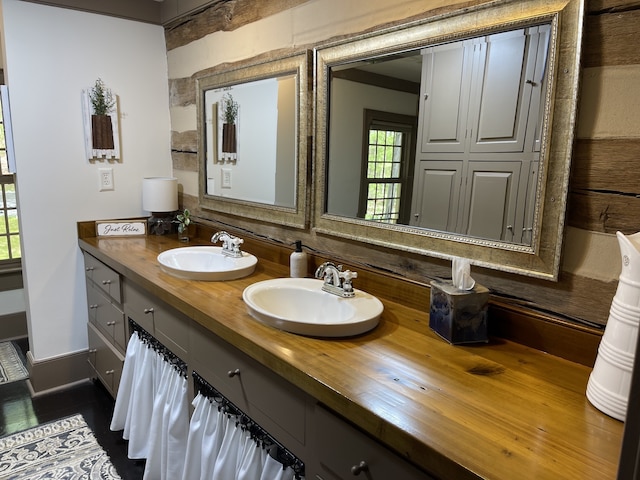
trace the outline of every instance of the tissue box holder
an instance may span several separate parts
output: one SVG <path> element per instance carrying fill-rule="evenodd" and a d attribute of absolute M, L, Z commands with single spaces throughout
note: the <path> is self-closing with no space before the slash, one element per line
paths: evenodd
<path fill-rule="evenodd" d="M 431 286 L 430 299 L 430 312 L 429 325 L 432 330 L 451 344 L 473 343 L 480 342 L 488 342 L 487 321 L 487 311 L 489 295 L 489 291 L 486 287 L 476 284 L 472 290 L 460 290 L 449 281 L 441 281 L 435 280 L 430 282 Z"/>

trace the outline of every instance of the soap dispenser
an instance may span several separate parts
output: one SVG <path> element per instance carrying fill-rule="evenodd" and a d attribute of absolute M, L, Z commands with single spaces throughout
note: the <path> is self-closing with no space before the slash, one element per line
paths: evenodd
<path fill-rule="evenodd" d="M 307 254 L 302 251 L 302 242 L 299 240 L 295 242 L 295 251 L 291 254 L 290 259 L 290 277 L 295 278 L 302 278 L 307 276 L 308 270 L 308 265 Z"/>

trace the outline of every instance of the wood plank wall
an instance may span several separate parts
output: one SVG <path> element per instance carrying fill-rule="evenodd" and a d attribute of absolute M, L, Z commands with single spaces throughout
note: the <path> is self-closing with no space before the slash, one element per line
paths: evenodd
<path fill-rule="evenodd" d="M 617 136 L 615 131 L 607 136 L 579 136 L 574 149 L 567 221 L 569 226 L 592 232 L 613 233 L 618 230 L 628 234 L 640 230 L 640 132 L 625 132 Z M 606 321 L 617 282 L 598 280 L 562 271 L 558 282 L 539 280 L 490 270 L 474 269 L 473 276 L 482 284 L 488 286 L 499 301 L 537 311 L 551 322 L 562 319 L 578 324 L 595 326 L 596 332 Z M 211 213 L 198 208 L 197 191 L 184 191 L 181 200 L 183 205 L 192 209 L 195 215 L 223 226 L 232 226 L 260 238 L 265 238 L 288 248 L 293 241 L 299 239 L 320 255 L 355 266 L 364 265 L 428 285 L 430 279 L 451 274 L 449 262 L 342 240 L 316 234 L 310 228 L 304 231 Z M 619 67 L 640 67 L 640 50 L 637 45 L 640 34 L 640 1 L 595 0 L 586 2 L 585 36 L 583 50 L 583 72 L 616 72 Z M 218 30 L 228 31 L 278 12 L 304 4 L 306 0 L 277 0 L 266 2 L 251 0 L 232 0 L 216 4 L 192 18 L 165 31 L 168 52 L 193 41 Z M 176 131 L 172 132 L 173 168 L 178 172 L 198 172 L 196 130 Z M 192 77 L 170 79 L 171 107 L 193 106 L 195 99 L 195 83 Z M 441 7 L 437 12 L 483 2 L 452 2 L 449 7 Z M 638 105 L 640 98 L 639 94 L 629 99 L 629 106 Z M 640 84 L 640 72 L 632 80 Z M 599 95 L 598 91 L 590 91 L 589 95 Z M 565 243 L 565 250 L 575 247 Z M 640 71 L 630 68 L 631 74 Z M 581 97 L 581 105 L 587 102 Z"/>
<path fill-rule="evenodd" d="M 586 230 L 606 233 L 614 233 L 619 230 L 626 234 L 634 233 L 640 230 L 640 132 L 636 132 L 635 138 L 612 136 L 595 138 L 577 138 L 573 159 L 568 218 L 568 224 Z M 612 69 L 619 67 L 640 65 L 640 1 L 599 0 L 587 2 L 588 12 L 586 22 L 583 61 L 583 69 Z M 629 109 L 633 104 L 638 105 L 639 99 L 630 99 Z"/>

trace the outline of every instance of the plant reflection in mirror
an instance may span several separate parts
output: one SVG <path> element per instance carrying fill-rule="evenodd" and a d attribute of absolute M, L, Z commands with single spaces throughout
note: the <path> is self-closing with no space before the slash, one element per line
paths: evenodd
<path fill-rule="evenodd" d="M 233 98 L 232 94 L 227 92 L 223 97 L 223 110 L 222 114 L 223 118 L 223 123 L 230 124 L 235 124 L 238 113 L 239 106 L 237 102 Z"/>

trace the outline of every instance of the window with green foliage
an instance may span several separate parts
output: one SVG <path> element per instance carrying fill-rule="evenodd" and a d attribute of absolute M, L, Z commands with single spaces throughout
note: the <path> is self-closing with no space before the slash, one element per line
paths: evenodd
<path fill-rule="evenodd" d="M 10 168 L 7 152 L 7 144 L 5 140 L 5 120 L 2 107 L 0 109 L 0 267 L 5 264 L 10 263 L 14 263 L 21 258 L 20 239 L 17 204 L 15 182 L 15 177 Z"/>
<path fill-rule="evenodd" d="M 360 188 L 359 217 L 385 223 L 408 223 L 411 188 L 411 159 L 414 155 L 411 147 L 415 133 L 414 118 L 385 112 L 366 110 L 365 114 L 362 179 Z"/>

